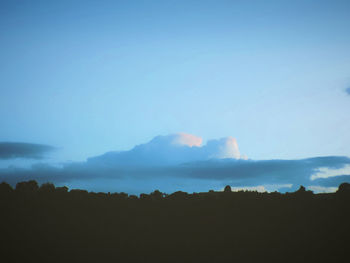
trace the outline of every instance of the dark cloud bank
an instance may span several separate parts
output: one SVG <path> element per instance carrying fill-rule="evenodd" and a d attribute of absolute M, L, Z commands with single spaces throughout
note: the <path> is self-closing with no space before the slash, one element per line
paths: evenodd
<path fill-rule="evenodd" d="M 54 150 L 55 148 L 51 146 L 39 144 L 24 143 L 14 142 L 0 142 L 0 159 L 26 158 L 27 159 L 41 159 L 49 152 Z"/>
<path fill-rule="evenodd" d="M 149 192 L 158 189 L 165 192 L 171 192 L 179 190 L 188 191 L 207 191 L 211 189 L 219 190 L 226 185 L 241 187 L 264 186 L 268 190 L 292 191 L 301 185 L 310 186 L 334 187 L 343 182 L 350 182 L 350 174 L 342 174 L 327 178 L 318 177 L 311 180 L 311 176 L 317 174 L 320 168 L 333 170 L 350 167 L 350 158 L 338 156 L 320 157 L 295 160 L 252 160 L 238 158 L 239 154 L 237 145 L 232 142 L 232 138 L 213 141 L 202 147 L 195 146 L 191 147 L 186 143 L 174 143 L 174 137 L 162 136 L 146 144 L 140 145 L 129 151 L 123 152 L 111 152 L 89 159 L 85 162 L 65 164 L 60 168 L 45 164 L 37 164 L 28 169 L 22 169 L 13 167 L 0 170 L 0 181 L 5 181 L 14 184 L 19 181 L 34 179 L 41 183 L 46 182 L 52 182 L 59 185 L 67 185 L 72 188 L 84 188 L 95 191 L 108 191 L 117 192 L 122 191 L 133 193 Z M 216 158 L 219 151 L 234 153 L 236 158 Z"/>

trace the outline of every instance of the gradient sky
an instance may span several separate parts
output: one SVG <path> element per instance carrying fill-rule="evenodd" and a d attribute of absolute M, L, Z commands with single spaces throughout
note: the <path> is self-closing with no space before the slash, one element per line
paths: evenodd
<path fill-rule="evenodd" d="M 0 5 L 0 141 L 24 142 L 51 145 L 58 148 L 55 159 L 79 161 L 113 150 L 127 150 L 156 136 L 184 132 L 201 136 L 205 142 L 210 139 L 231 136 L 236 138 L 242 153 L 253 159 L 290 159 L 334 155 L 350 156 L 350 93 L 346 91 L 350 86 L 350 1 L 188 1 L 12 1 L 1 0 Z"/>

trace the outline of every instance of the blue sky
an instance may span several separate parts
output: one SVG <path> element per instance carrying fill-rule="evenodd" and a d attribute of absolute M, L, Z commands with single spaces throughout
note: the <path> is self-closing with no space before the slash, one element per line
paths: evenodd
<path fill-rule="evenodd" d="M 350 98 L 348 90 L 350 86 L 350 33 L 350 1 L 314 1 L 1 1 L 0 6 L 0 142 L 20 142 L 49 145 L 58 148 L 50 156 L 49 162 L 83 161 L 90 157 L 114 150 L 128 150 L 157 136 L 184 132 L 202 137 L 204 145 L 208 140 L 231 136 L 236 139 L 242 153 L 255 160 L 283 159 L 295 159 L 322 156 L 350 156 Z M 12 160 L 17 164 L 27 160 Z M 3 166 L 10 162 L 1 161 Z"/>

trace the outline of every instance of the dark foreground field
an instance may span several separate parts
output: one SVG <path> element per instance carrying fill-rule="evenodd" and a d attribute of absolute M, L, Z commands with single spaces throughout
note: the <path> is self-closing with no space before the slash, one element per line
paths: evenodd
<path fill-rule="evenodd" d="M 18 183 L 15 191 L 6 183 L 0 184 L 0 243 L 0 262 L 166 262 L 350 262 L 350 195 L 349 184 L 342 184 L 337 193 L 331 194 L 314 194 L 301 188 L 298 192 L 288 194 L 247 192 L 213 192 L 197 194 L 189 194 L 178 192 L 171 195 L 165 195 L 157 191 L 140 197 L 117 194 L 89 193 L 79 190 L 68 191 L 64 188 L 56 188 L 52 185 L 46 184 L 39 188 L 35 182 Z"/>

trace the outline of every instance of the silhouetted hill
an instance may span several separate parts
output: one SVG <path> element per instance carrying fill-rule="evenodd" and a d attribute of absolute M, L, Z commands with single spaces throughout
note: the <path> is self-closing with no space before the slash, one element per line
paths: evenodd
<path fill-rule="evenodd" d="M 6 183 L 0 183 L 1 262 L 235 262 L 338 262 L 346 260 L 349 245 L 350 199 L 350 184 L 346 183 L 340 184 L 338 192 L 329 194 L 315 194 L 301 186 L 297 192 L 282 194 L 277 192 L 263 193 L 242 191 L 233 193 L 229 186 L 222 192 L 195 193 L 191 194 L 179 191 L 171 194 L 167 194 L 156 191 L 138 196 L 121 193 L 90 193 L 84 190 L 69 190 L 65 187 L 56 187 L 52 184 L 44 184 L 40 186 L 34 181 L 18 183 L 15 189 Z"/>

